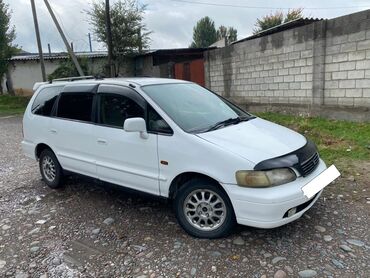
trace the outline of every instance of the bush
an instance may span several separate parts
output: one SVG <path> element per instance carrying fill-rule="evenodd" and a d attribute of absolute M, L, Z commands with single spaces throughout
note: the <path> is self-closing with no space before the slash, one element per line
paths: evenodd
<path fill-rule="evenodd" d="M 79 76 L 79 74 L 72 60 L 68 59 L 60 63 L 59 67 L 52 73 L 48 75 L 48 80 L 50 81 L 54 79 L 61 78 L 74 77 Z M 88 66 L 88 62 L 86 58 L 80 58 L 78 60 L 80 64 L 81 68 L 85 75 L 89 75 Z"/>

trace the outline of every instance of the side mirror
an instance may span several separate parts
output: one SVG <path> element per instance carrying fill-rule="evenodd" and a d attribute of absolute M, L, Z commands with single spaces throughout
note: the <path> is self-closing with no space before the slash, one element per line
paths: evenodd
<path fill-rule="evenodd" d="M 130 118 L 125 120 L 124 123 L 123 129 L 127 132 L 139 132 L 141 138 L 146 139 L 148 138 L 148 135 L 146 127 L 146 123 L 144 119 L 142 118 L 136 117 L 138 118 Z"/>

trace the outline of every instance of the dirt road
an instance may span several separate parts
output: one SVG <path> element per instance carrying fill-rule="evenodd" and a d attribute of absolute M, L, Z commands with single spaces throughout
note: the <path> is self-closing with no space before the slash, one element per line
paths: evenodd
<path fill-rule="evenodd" d="M 169 202 L 143 196 L 86 178 L 72 177 L 67 180 L 65 188 L 61 190 L 52 190 L 46 187 L 41 180 L 37 163 L 24 157 L 21 151 L 21 117 L 0 119 L 0 277 L 176 277 L 365 277 L 370 277 L 370 200 L 369 167 L 359 167 L 359 172 L 342 178 L 328 188 L 315 206 L 298 221 L 276 229 L 263 230 L 239 226 L 230 238 L 215 240 L 199 240 L 188 236 L 177 224 Z"/>

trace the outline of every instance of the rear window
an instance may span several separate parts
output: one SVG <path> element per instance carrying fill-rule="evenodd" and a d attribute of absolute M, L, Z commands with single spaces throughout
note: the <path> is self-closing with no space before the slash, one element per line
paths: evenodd
<path fill-rule="evenodd" d="M 35 99 L 32 105 L 31 110 L 32 113 L 38 115 L 46 116 L 50 116 L 54 105 L 59 93 L 60 93 L 62 87 L 57 87 L 53 86 L 55 87 L 50 87 L 42 89 L 38 94 Z"/>
<path fill-rule="evenodd" d="M 60 97 L 58 104 L 58 109 L 57 116 L 62 118 L 81 121 L 90 122 L 91 120 L 93 97 L 93 93 L 63 93 Z"/>

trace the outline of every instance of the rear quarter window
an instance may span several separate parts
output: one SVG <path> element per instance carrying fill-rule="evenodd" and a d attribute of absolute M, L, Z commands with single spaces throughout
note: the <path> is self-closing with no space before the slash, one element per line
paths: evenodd
<path fill-rule="evenodd" d="M 31 110 L 32 113 L 38 115 L 47 116 L 51 116 L 51 113 L 56 100 L 58 96 L 62 89 L 62 87 L 58 86 L 60 87 L 48 87 L 41 90 L 36 97 L 32 105 Z"/>
<path fill-rule="evenodd" d="M 92 107 L 94 94 L 90 93 L 62 93 L 59 99 L 58 106 L 57 117 L 74 120 L 89 122 L 92 120 Z"/>

